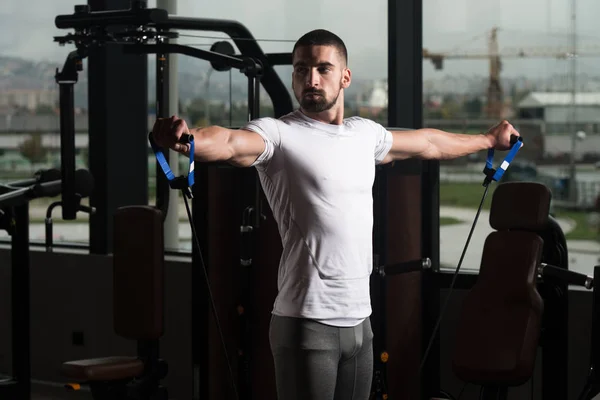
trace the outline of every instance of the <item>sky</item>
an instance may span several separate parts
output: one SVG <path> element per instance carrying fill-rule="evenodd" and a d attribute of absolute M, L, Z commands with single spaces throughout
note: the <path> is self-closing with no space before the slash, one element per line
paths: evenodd
<path fill-rule="evenodd" d="M 486 34 L 495 26 L 499 27 L 500 48 L 522 47 L 538 49 L 550 47 L 568 49 L 570 37 L 572 5 L 576 3 L 576 21 L 579 47 L 593 47 L 599 56 L 578 60 L 579 71 L 594 74 L 600 65 L 600 34 L 594 31 L 594 20 L 600 13 L 600 0 L 423 0 L 423 46 L 431 51 L 448 52 L 453 50 L 487 52 Z M 345 41 L 349 50 L 350 66 L 355 76 L 363 78 L 385 78 L 387 74 L 387 0 L 330 0 L 326 2 L 319 0 L 292 1 L 288 0 L 148 0 L 149 8 L 168 1 L 175 2 L 177 15 L 192 17 L 236 20 L 247 26 L 256 38 L 286 40 L 291 42 L 260 42 L 265 52 L 290 51 L 294 40 L 307 31 L 316 28 L 326 28 L 340 35 Z M 51 60 L 61 64 L 70 50 L 53 42 L 53 36 L 67 33 L 54 27 L 54 16 L 61 14 L 72 14 L 74 5 L 86 1 L 62 0 L 26 0 L 27 7 L 23 7 L 24 0 L 2 0 L 0 20 L 4 35 L 0 35 L 0 54 L 21 57 L 33 60 Z M 568 62 L 547 57 L 539 59 L 504 60 L 503 75 L 536 75 L 547 73 L 568 73 L 570 66 Z M 424 76 L 434 78 L 445 74 L 487 74 L 489 64 L 484 60 L 460 60 L 446 61 L 444 71 L 435 71 L 428 61 L 424 62 Z M 211 39 L 193 38 L 181 38 L 180 43 L 207 43 Z M 193 32 L 199 35 L 216 35 L 209 32 Z"/>

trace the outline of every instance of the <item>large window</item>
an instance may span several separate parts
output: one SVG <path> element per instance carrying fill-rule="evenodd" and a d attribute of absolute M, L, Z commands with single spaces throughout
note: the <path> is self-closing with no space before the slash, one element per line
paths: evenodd
<path fill-rule="evenodd" d="M 589 0 L 537 0 L 533 1 L 457 0 L 451 2 L 440 0 L 424 0 L 424 57 L 423 61 L 424 81 L 423 90 L 425 126 L 472 134 L 482 133 L 501 119 L 509 119 L 524 137 L 525 146 L 512 163 L 502 181 L 531 180 L 545 183 L 553 192 L 552 213 L 564 230 L 568 243 L 570 268 L 591 273 L 600 253 L 598 208 L 600 197 L 600 135 L 597 128 L 600 118 L 600 49 L 595 17 L 600 11 L 600 3 Z M 456 268 L 484 189 L 482 185 L 486 152 L 457 160 L 442 163 L 440 176 L 441 262 L 443 267 Z M 461 269 L 479 269 L 484 239 L 490 231 L 488 212 L 495 183 L 486 201 Z M 495 167 L 506 154 L 496 153 Z"/>
<path fill-rule="evenodd" d="M 62 47 L 53 42 L 53 36 L 65 34 L 54 27 L 54 15 L 72 13 L 74 5 L 82 2 L 59 0 L 50 2 L 39 0 L 28 2 L 26 8 L 21 1 L 5 0 L 0 11 L 0 22 L 4 28 L 0 44 L 0 183 L 8 183 L 33 178 L 36 172 L 53 168 L 60 170 L 60 131 L 58 86 L 54 77 L 56 68 L 62 68 L 70 48 Z M 76 86 L 76 168 L 87 168 L 87 73 L 81 73 L 79 82 Z M 61 210 L 58 206 L 51 215 L 58 221 L 53 230 L 55 241 L 87 243 L 89 239 L 88 214 L 79 213 L 77 221 L 61 223 Z M 61 197 L 34 199 L 30 204 L 30 236 L 32 242 L 45 240 L 44 220 L 49 206 Z M 0 238 L 8 238 L 7 230 L 0 230 Z M 82 204 L 89 204 L 88 199 L 83 199 Z"/>

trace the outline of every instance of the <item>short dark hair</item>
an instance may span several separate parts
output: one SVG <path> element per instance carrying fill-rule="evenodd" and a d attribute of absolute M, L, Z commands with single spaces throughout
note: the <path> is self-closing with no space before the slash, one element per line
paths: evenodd
<path fill-rule="evenodd" d="M 333 33 L 324 29 L 316 29 L 304 34 L 295 44 L 292 52 L 292 56 L 294 55 L 297 48 L 308 46 L 332 46 L 336 48 L 346 64 L 348 61 L 347 49 L 342 39 Z"/>

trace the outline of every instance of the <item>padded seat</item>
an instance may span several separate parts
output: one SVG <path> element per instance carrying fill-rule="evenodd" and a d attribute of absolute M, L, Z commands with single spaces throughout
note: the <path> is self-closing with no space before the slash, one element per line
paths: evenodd
<path fill-rule="evenodd" d="M 61 372 L 64 376 L 80 382 L 101 381 L 115 381 L 129 379 L 142 375 L 144 368 L 144 363 L 136 357 L 106 357 L 104 358 L 99 358 L 82 360 L 65 362 L 62 366 Z"/>

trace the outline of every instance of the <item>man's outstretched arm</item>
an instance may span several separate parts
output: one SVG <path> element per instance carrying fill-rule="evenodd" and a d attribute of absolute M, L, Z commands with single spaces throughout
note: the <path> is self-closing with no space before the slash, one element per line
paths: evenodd
<path fill-rule="evenodd" d="M 485 133 L 475 135 L 451 133 L 436 129 L 426 128 L 409 131 L 391 131 L 393 137 L 392 146 L 383 163 L 411 158 L 430 159 L 452 159 L 492 148 L 500 150 L 510 150 L 510 139 L 511 135 L 521 136 L 508 121 L 503 121 Z"/>
<path fill-rule="evenodd" d="M 190 134 L 194 136 L 195 150 L 195 159 L 201 162 L 210 162 L 223 161 L 239 167 L 247 167 L 252 165 L 265 149 L 264 139 L 258 133 L 240 129 L 230 129 L 218 126 L 212 126 L 201 128 L 189 129 L 185 121 L 176 117 L 158 119 L 155 123 L 152 132 L 153 137 L 158 146 L 162 148 L 169 148 L 182 154 L 189 155 L 190 145 L 179 143 L 179 140 L 183 134 Z"/>

